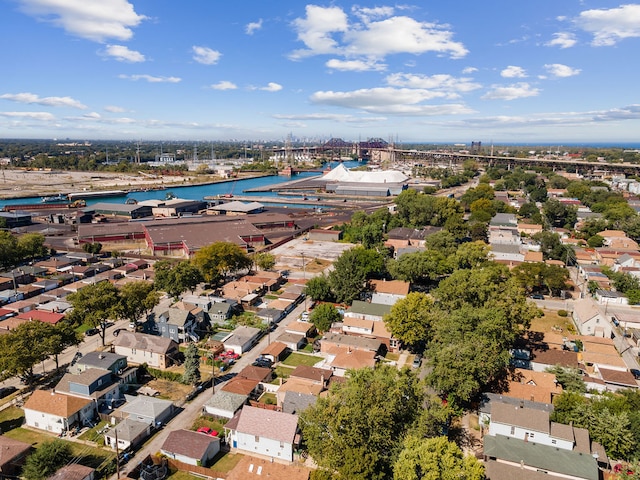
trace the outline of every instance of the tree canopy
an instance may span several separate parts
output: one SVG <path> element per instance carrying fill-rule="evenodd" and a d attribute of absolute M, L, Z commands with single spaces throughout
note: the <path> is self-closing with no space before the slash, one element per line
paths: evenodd
<path fill-rule="evenodd" d="M 240 270 L 251 268 L 252 261 L 245 251 L 236 244 L 228 242 L 216 242 L 199 249 L 195 254 L 193 260 L 194 265 L 198 267 L 205 281 L 213 284 L 217 284 L 227 276 Z"/>
<path fill-rule="evenodd" d="M 324 332 L 328 331 L 333 323 L 341 321 L 342 317 L 336 308 L 332 304 L 324 303 L 317 306 L 312 312 L 310 316 L 310 320 L 320 332 Z"/>
<path fill-rule="evenodd" d="M 103 346 L 105 343 L 106 321 L 109 319 L 117 319 L 120 312 L 120 298 L 118 289 L 108 281 L 104 281 L 97 283 L 88 285 L 67 297 L 74 309 L 66 317 L 69 321 L 78 325 L 83 324 L 87 324 L 98 329 Z"/>
<path fill-rule="evenodd" d="M 359 480 L 380 480 L 392 477 L 394 464 L 402 447 L 402 442 L 406 432 L 418 417 L 422 395 L 419 383 L 413 372 L 407 369 L 399 370 L 391 365 L 352 371 L 344 384 L 336 384 L 329 396 L 319 398 L 316 404 L 303 411 L 300 417 L 300 423 L 310 454 L 322 469 L 332 472 L 337 472 L 340 478 Z"/>

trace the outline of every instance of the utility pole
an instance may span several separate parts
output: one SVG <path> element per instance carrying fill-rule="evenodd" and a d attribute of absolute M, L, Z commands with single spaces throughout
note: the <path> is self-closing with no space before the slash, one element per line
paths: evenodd
<path fill-rule="evenodd" d="M 116 463 L 117 477 L 115 478 L 119 479 L 120 477 L 120 467 L 119 450 L 118 443 L 117 424 L 114 429 L 115 435 Z"/>

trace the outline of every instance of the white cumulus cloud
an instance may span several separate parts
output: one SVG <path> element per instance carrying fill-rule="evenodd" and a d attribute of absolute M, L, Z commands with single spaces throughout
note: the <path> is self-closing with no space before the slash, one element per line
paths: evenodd
<path fill-rule="evenodd" d="M 283 89 L 283 86 L 277 83 L 273 82 L 269 82 L 266 86 L 257 88 L 260 90 L 271 92 L 275 92 L 279 91 Z"/>
<path fill-rule="evenodd" d="M 211 65 L 216 64 L 219 60 L 222 54 L 220 52 L 207 47 L 199 46 L 192 46 L 193 55 L 193 59 L 197 62 L 206 65 Z"/>
<path fill-rule="evenodd" d="M 463 74 L 469 74 L 474 73 L 478 71 L 478 68 L 474 67 L 465 67 L 462 71 Z"/>
<path fill-rule="evenodd" d="M 220 81 L 220 82 L 210 85 L 210 88 L 216 90 L 229 90 L 238 89 L 237 85 L 232 82 L 228 81 Z"/>
<path fill-rule="evenodd" d="M 352 10 L 356 18 L 351 23 L 345 11 L 339 7 L 322 7 L 308 4 L 305 17 L 294 20 L 293 25 L 299 39 L 307 48 L 293 51 L 289 58 L 297 60 L 310 56 L 323 54 L 342 55 L 348 59 L 361 58 L 372 58 L 381 59 L 388 55 L 401 53 L 420 54 L 431 52 L 455 58 L 462 58 L 469 52 L 462 43 L 453 40 L 453 33 L 447 25 L 419 21 L 407 16 L 392 16 L 393 9 L 382 7 L 369 9 L 357 7 Z"/>
<path fill-rule="evenodd" d="M 530 84 L 523 82 L 505 86 L 493 86 L 491 90 L 480 98 L 491 100 L 513 100 L 521 98 L 531 97 L 539 95 L 540 90 L 531 86 Z"/>
<path fill-rule="evenodd" d="M 505 78 L 523 78 L 527 77 L 526 71 L 522 67 L 516 66 L 509 66 L 501 71 L 500 75 Z"/>
<path fill-rule="evenodd" d="M 139 63 L 145 61 L 145 56 L 139 52 L 134 50 L 130 50 L 128 47 L 120 45 L 108 45 L 104 51 L 104 55 L 111 57 L 118 61 L 130 63 Z"/>
<path fill-rule="evenodd" d="M 545 64 L 544 67 L 550 75 L 560 78 L 575 76 L 580 74 L 581 69 L 572 68 L 566 65 L 560 64 Z"/>
<path fill-rule="evenodd" d="M 122 107 L 111 105 L 104 107 L 104 110 L 113 113 L 122 113 L 126 111 L 123 107 Z"/>
<path fill-rule="evenodd" d="M 177 77 L 151 76 L 153 75 L 142 74 L 128 75 L 122 74 L 117 77 L 120 78 L 135 81 L 144 80 L 150 83 L 179 83 L 181 80 L 181 78 Z"/>
<path fill-rule="evenodd" d="M 607 9 L 595 9 L 583 11 L 575 20 L 576 25 L 585 31 L 593 35 L 592 45 L 597 46 L 611 46 L 624 39 L 629 38 L 640 37 L 640 4 L 626 4 L 615 8 Z"/>
<path fill-rule="evenodd" d="M 562 49 L 568 48 L 572 47 L 576 45 L 577 41 L 574 34 L 566 32 L 559 32 L 554 34 L 553 35 L 553 39 L 546 43 L 547 46 L 556 46 Z"/>
<path fill-rule="evenodd" d="M 140 24 L 146 17 L 135 12 L 133 4 L 126 0 L 103 0 L 99 1 L 79 0 L 18 0 L 23 12 L 40 20 L 49 22 L 75 36 L 102 43 L 110 39 L 122 40 L 129 40 L 133 35 L 132 29 Z"/>
<path fill-rule="evenodd" d="M 327 61 L 325 65 L 329 68 L 342 71 L 386 71 L 387 65 L 371 60 L 348 60 L 332 59 Z"/>
<path fill-rule="evenodd" d="M 260 19 L 256 22 L 251 22 L 246 25 L 245 29 L 245 33 L 249 35 L 251 35 L 256 31 L 261 29 L 262 27 L 263 21 L 264 20 Z"/>
<path fill-rule="evenodd" d="M 6 94 L 0 95 L 0 99 L 3 99 L 25 104 L 36 104 L 44 106 L 57 107 L 68 107 L 80 109 L 86 109 L 87 107 L 79 101 L 67 96 L 63 97 L 40 97 L 36 94 L 25 92 L 26 93 L 10 94 Z"/>

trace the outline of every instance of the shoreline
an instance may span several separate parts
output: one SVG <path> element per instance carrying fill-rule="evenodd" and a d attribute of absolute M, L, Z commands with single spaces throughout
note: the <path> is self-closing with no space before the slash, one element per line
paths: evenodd
<path fill-rule="evenodd" d="M 35 198 L 58 194 L 65 190 L 69 193 L 106 191 L 116 189 L 131 193 L 141 191 L 158 191 L 173 188 L 228 183 L 240 180 L 273 176 L 278 174 L 260 172 L 253 172 L 241 173 L 235 178 L 212 178 L 208 175 L 206 179 L 198 180 L 196 176 L 187 175 L 180 177 L 160 177 L 153 179 L 138 176 L 97 172 L 61 171 L 52 172 L 42 171 L 4 170 L 0 186 L 0 202 Z M 55 188 L 49 180 L 54 180 L 53 175 L 60 175 L 70 178 L 69 186 L 65 183 Z M 30 180 L 40 180 L 40 183 L 36 182 L 30 182 Z M 95 180 L 98 175 L 101 180 Z M 125 187 L 124 182 L 129 182 Z"/>

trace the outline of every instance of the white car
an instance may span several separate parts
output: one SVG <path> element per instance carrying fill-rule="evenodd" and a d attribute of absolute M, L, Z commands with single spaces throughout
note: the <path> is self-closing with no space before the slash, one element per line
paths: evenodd
<path fill-rule="evenodd" d="M 301 320 L 304 321 L 308 321 L 309 317 L 309 313 L 306 311 L 304 311 L 301 316 Z"/>

